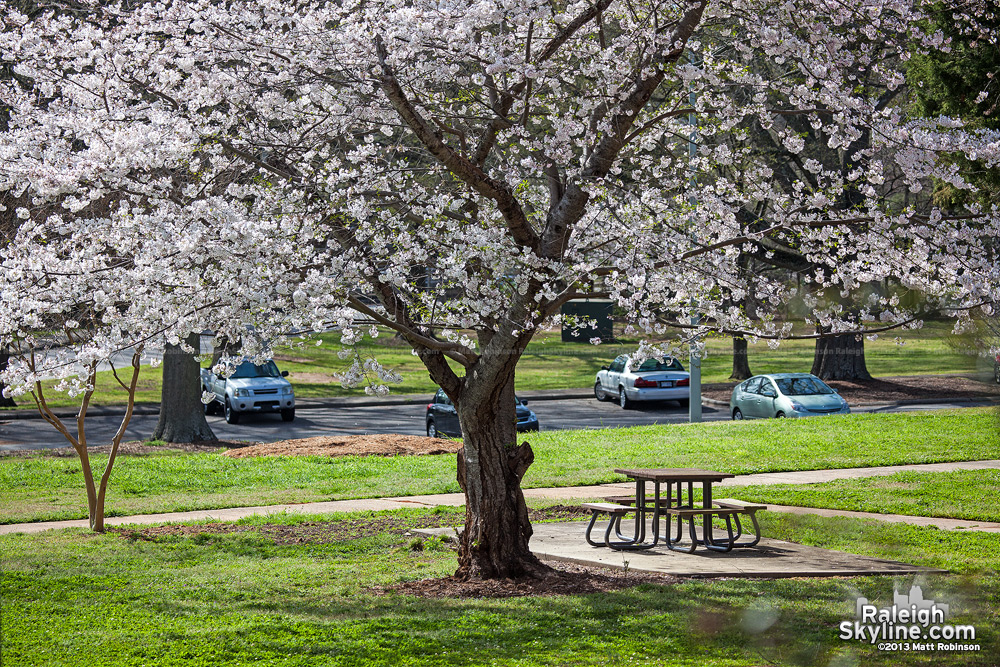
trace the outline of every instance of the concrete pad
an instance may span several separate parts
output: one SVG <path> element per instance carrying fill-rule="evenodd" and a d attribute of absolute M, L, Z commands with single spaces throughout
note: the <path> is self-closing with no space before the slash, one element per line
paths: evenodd
<path fill-rule="evenodd" d="M 890 575 L 914 573 L 944 573 L 948 571 L 825 549 L 765 538 L 755 547 L 734 549 L 728 553 L 719 553 L 700 548 L 690 555 L 659 546 L 645 551 L 617 551 L 602 547 L 591 547 L 585 540 L 586 522 L 536 523 L 530 545 L 533 553 L 543 560 L 569 562 L 585 565 L 698 578 L 735 577 L 757 577 L 768 578 Z M 595 533 L 602 524 L 599 520 Z"/>

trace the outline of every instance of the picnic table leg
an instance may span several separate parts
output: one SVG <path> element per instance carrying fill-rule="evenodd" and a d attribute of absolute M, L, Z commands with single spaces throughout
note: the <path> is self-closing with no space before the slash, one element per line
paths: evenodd
<path fill-rule="evenodd" d="M 680 542 L 684 520 L 682 516 L 678 515 L 678 535 L 677 540 L 667 542 L 667 547 L 672 550 L 687 553 L 693 553 L 696 549 L 699 542 L 696 535 L 695 526 L 695 522 L 693 517 L 689 519 L 690 546 L 686 548 L 675 546 Z"/>
<path fill-rule="evenodd" d="M 646 509 L 645 496 L 645 482 L 637 479 L 636 484 L 636 536 L 635 542 L 645 542 L 645 513 Z"/>
<path fill-rule="evenodd" d="M 703 541 L 706 546 L 712 544 L 712 514 L 706 514 L 703 518 Z M 712 483 L 707 480 L 703 482 L 703 507 L 706 509 L 711 509 L 713 505 L 712 496 Z M 727 524 L 729 527 L 730 544 L 732 544 L 732 535 L 731 524 L 727 515 Z"/>
<path fill-rule="evenodd" d="M 732 550 L 735 544 L 736 539 L 733 534 L 733 527 L 730 513 L 726 513 L 724 516 L 727 525 L 728 541 L 723 545 L 717 544 L 711 539 L 711 535 L 703 535 L 704 539 L 704 546 L 709 549 L 720 552 L 728 552 Z M 705 519 L 708 526 L 711 526 L 711 515 L 706 513 Z"/>
<path fill-rule="evenodd" d="M 652 546 L 658 545 L 659 539 L 660 502 L 661 499 L 660 490 L 660 482 L 654 482 L 654 507 L 651 521 L 653 533 L 653 537 Z M 645 520 L 643 517 L 643 525 L 645 525 Z M 665 539 L 668 537 L 665 533 Z"/>
<path fill-rule="evenodd" d="M 667 493 L 668 501 L 668 507 L 679 508 L 682 506 L 682 497 L 683 483 L 678 481 L 676 488 L 676 495 L 674 495 L 673 486 L 673 482 L 668 481 Z M 665 538 L 669 544 L 678 542 L 682 539 L 683 533 L 683 524 L 682 519 L 678 517 L 676 537 L 672 537 L 671 520 L 669 514 L 665 520 Z"/>
<path fill-rule="evenodd" d="M 592 516 L 585 533 L 585 539 L 591 546 L 600 547 L 605 545 L 594 541 L 591 536 L 592 531 L 598 517 L 598 512 L 592 510 Z M 614 522 L 614 517 L 609 517 L 609 521 Z"/>

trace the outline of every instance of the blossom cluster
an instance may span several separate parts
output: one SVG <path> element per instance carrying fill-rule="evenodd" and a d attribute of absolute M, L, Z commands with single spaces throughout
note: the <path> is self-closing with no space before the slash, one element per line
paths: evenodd
<path fill-rule="evenodd" d="M 925 193 L 932 179 L 971 188 L 948 155 L 962 154 L 994 169 L 1000 162 L 1000 135 L 967 129 L 955 119 L 912 119 L 907 112 L 903 67 L 913 51 L 950 48 L 940 34 L 928 31 L 921 0 L 619 2 L 614 0 L 429 0 L 325 3 L 174 1 L 120 4 L 83 0 L 73 9 L 52 5 L 28 16 L 14 2 L 0 2 L 0 64 L 14 74 L 0 83 L 10 118 L 0 134 L 0 192 L 9 239 L 0 252 L 0 342 L 22 355 L 1 378 L 20 392 L 43 372 L 71 377 L 70 368 L 160 336 L 177 342 L 189 331 L 210 329 L 260 355 L 286 333 L 336 327 L 350 348 L 373 323 L 396 329 L 430 365 L 439 383 L 450 377 L 432 352 L 474 369 L 503 350 L 517 350 L 572 297 L 610 298 L 638 332 L 660 336 L 696 309 L 703 327 L 780 339 L 790 327 L 773 315 L 790 303 L 809 304 L 812 320 L 827 331 L 852 330 L 860 321 L 909 322 L 919 313 L 899 305 L 898 293 L 864 290 L 883 281 L 921 295 L 926 308 L 948 308 L 957 315 L 1000 300 L 999 210 L 938 211 Z M 343 381 L 374 377 L 377 392 L 394 378 L 385 369 L 358 359 Z M 71 359 L 29 357 L 42 348 L 69 350 Z M 957 13 L 976 11 L 976 3 L 934 3 Z M 43 331 L 65 336 L 59 345 L 39 342 Z"/>

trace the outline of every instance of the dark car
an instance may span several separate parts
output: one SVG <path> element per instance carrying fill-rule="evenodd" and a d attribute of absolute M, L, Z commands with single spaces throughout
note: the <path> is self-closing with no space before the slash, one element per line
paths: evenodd
<path fill-rule="evenodd" d="M 431 402 L 426 407 L 426 434 L 431 437 L 449 436 L 454 437 L 463 437 L 456 409 L 451 400 L 442 389 L 438 389 Z M 516 397 L 517 432 L 539 431 L 539 425 L 535 413 L 526 407 L 527 403 Z"/>

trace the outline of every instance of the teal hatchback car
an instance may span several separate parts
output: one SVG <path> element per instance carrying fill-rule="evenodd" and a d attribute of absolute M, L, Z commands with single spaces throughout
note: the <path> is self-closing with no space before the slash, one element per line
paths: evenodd
<path fill-rule="evenodd" d="M 733 420 L 754 418 L 785 417 L 791 418 L 838 414 L 850 414 L 850 409 L 846 401 L 836 391 L 814 375 L 806 373 L 781 373 L 754 376 L 733 388 L 730 403 L 730 413 Z"/>

